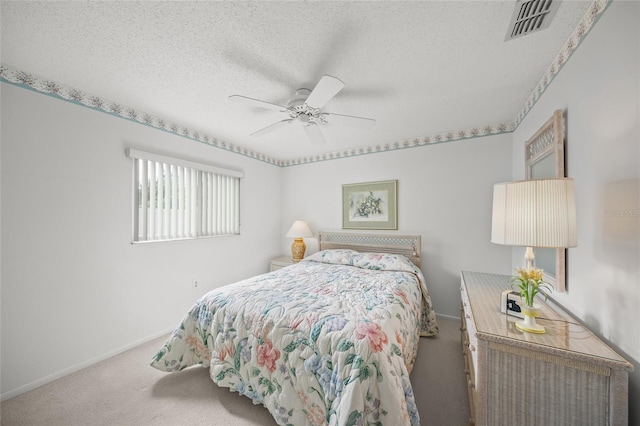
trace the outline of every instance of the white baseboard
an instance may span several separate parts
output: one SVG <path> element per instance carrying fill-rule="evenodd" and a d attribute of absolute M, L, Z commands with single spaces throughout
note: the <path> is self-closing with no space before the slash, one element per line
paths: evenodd
<path fill-rule="evenodd" d="M 154 334 L 135 341 L 129 344 L 83 362 L 31 382 L 9 391 L 0 394 L 0 401 L 4 401 L 22 394 L 56 380 L 114 356 L 167 334 L 171 333 L 173 329 L 160 332 Z"/>
<path fill-rule="evenodd" d="M 62 370 L 1 394 L 0 401 L 4 401 L 17 396 L 73 373 L 114 356 L 167 334 L 171 333 L 173 329 L 168 330 L 156 333 L 109 352 L 76 365 Z M 436 317 L 449 320 L 460 321 L 460 317 L 436 313 Z"/>
<path fill-rule="evenodd" d="M 453 316 L 445 314 L 442 314 L 436 313 L 436 318 L 441 318 L 449 320 L 460 321 L 461 319 L 461 318 L 457 316 Z"/>

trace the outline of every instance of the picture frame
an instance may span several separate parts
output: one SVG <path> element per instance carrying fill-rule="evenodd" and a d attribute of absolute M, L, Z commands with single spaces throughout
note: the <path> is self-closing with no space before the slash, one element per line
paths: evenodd
<path fill-rule="evenodd" d="M 342 212 L 343 216 L 342 229 L 348 229 L 387 230 L 398 230 L 397 217 L 397 180 L 391 180 L 389 181 L 383 181 L 342 185 Z"/>

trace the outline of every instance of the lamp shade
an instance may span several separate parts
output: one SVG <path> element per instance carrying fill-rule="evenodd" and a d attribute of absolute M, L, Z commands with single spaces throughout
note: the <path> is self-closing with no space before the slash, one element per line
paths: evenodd
<path fill-rule="evenodd" d="M 494 185 L 493 198 L 492 232 L 491 241 L 498 244 L 529 247 L 567 248 L 577 246 L 577 235 L 574 182 L 572 178 L 557 178 L 501 183 Z"/>
<path fill-rule="evenodd" d="M 301 238 L 312 237 L 313 234 L 308 226 L 305 222 L 300 220 L 296 220 L 291 227 L 286 235 L 287 238 Z"/>

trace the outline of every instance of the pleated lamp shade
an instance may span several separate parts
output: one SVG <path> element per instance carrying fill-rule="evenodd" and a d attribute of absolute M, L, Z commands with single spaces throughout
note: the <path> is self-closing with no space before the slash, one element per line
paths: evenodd
<path fill-rule="evenodd" d="M 557 178 L 501 183 L 494 185 L 493 200 L 492 230 L 491 241 L 498 244 L 517 246 L 533 247 L 568 248 L 577 246 L 577 234 L 574 181 L 570 178 Z"/>

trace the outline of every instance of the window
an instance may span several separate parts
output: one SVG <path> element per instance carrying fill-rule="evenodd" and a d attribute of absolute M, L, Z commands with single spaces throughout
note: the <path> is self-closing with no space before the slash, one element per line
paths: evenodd
<path fill-rule="evenodd" d="M 215 236 L 236 235 L 240 234 L 240 180 L 243 176 L 243 172 L 223 168 L 131 149 L 127 149 L 126 155 L 133 160 L 133 242 L 176 240 Z"/>

